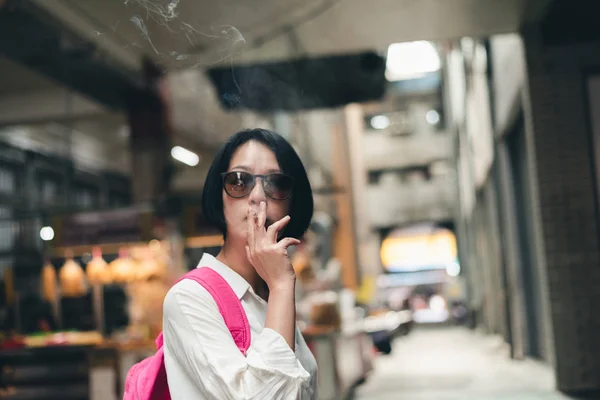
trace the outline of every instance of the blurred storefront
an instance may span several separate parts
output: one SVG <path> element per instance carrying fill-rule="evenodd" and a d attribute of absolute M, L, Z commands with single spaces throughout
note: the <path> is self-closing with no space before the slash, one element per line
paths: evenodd
<path fill-rule="evenodd" d="M 123 389 L 124 376 L 130 365 L 154 351 L 154 340 L 162 326 L 162 302 L 167 291 L 180 276 L 195 267 L 203 252 L 217 254 L 223 239 L 204 222 L 195 201 L 178 199 L 183 213 L 166 214 L 155 208 L 141 206 L 66 214 L 49 212 L 43 216 L 44 226 L 35 226 L 35 219 L 10 220 L 12 231 L 30 232 L 32 242 L 38 248 L 39 260 L 30 262 L 31 274 L 23 276 L 23 263 L 4 269 L 3 280 L 4 287 L 3 308 L 7 313 L 2 320 L 4 333 L 0 355 L 4 365 L 11 365 L 11 372 L 5 376 L 16 394 L 38 393 L 36 398 L 44 398 L 33 386 L 46 383 L 45 396 L 64 389 L 62 384 L 72 384 L 73 394 L 103 385 L 105 398 L 117 398 Z M 338 398 L 346 393 L 371 370 L 372 341 L 364 330 L 364 315 L 356 312 L 354 292 L 343 289 L 340 263 L 333 255 L 332 247 L 335 231 L 334 218 L 318 211 L 311 225 L 305 244 L 290 254 L 298 274 L 298 323 L 319 363 L 321 399 Z M 18 378 L 30 368 L 54 369 L 56 356 L 68 348 L 73 357 L 61 361 L 57 367 L 67 370 L 86 367 L 88 375 L 64 376 L 63 380 L 41 381 L 33 376 Z"/>
<path fill-rule="evenodd" d="M 403 309 L 404 303 L 408 303 L 412 312 L 412 317 L 415 323 L 442 323 L 452 320 L 461 321 L 461 318 L 453 318 L 458 306 L 463 306 L 467 299 L 462 280 L 455 235 L 451 230 L 433 225 L 417 225 L 406 228 L 397 229 L 391 232 L 383 239 L 381 247 L 381 260 L 387 273 L 379 281 L 379 298 L 388 304 L 391 309 Z"/>
<path fill-rule="evenodd" d="M 170 286 L 187 271 L 196 266 L 203 253 L 217 254 L 222 244 L 221 235 L 205 223 L 199 206 L 202 183 L 217 146 L 230 134 L 243 127 L 254 126 L 277 129 L 293 143 L 307 167 L 315 195 L 315 213 L 304 245 L 291 252 L 298 275 L 298 323 L 319 364 L 320 399 L 344 398 L 372 370 L 373 344 L 365 326 L 366 316 L 357 306 L 355 290 L 361 282 L 354 236 L 356 217 L 346 194 L 352 192 L 352 177 L 346 173 L 349 161 L 340 156 L 348 145 L 344 140 L 347 129 L 343 107 L 329 111 L 278 112 L 261 114 L 247 110 L 224 113 L 208 79 L 197 71 L 176 70 L 168 72 L 148 58 L 112 70 L 113 57 L 93 57 L 85 51 L 91 39 L 60 24 L 44 9 L 29 3 L 16 7 L 11 1 L 10 8 L 0 8 L 1 29 L 18 29 L 37 23 L 57 50 L 56 57 L 36 66 L 14 46 L 1 42 L 0 47 L 7 58 L 0 59 L 0 66 L 10 75 L 0 79 L 12 84 L 10 111 L 0 113 L 0 136 L 4 143 L 0 151 L 0 188 L 2 199 L 0 238 L 5 252 L 0 260 L 2 287 L 0 306 L 0 362 L 3 366 L 0 391 L 9 398 L 121 398 L 125 374 L 130 366 L 155 350 L 154 340 L 162 326 L 162 302 Z M 196 109 L 191 89 L 205 92 L 212 101 Z M 58 44 L 64 37 L 72 41 L 82 59 Z M 59 6 L 50 10 L 71 22 L 69 9 Z M 36 37 L 27 36 L 31 46 L 41 53 L 54 47 L 39 47 Z M 37 101 L 29 114 L 17 106 Z M 341 62 L 339 58 L 321 60 L 324 66 Z M 22 19 L 23 26 L 14 26 L 17 17 Z M 318 138 L 326 131 L 329 141 Z"/>

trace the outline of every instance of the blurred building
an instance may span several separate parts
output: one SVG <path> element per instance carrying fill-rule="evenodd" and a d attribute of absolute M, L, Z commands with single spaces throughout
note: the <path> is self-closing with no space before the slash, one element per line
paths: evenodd
<path fill-rule="evenodd" d="M 597 308 L 598 259 L 597 142 L 596 115 L 598 111 L 596 75 L 599 33 L 593 16 L 599 10 L 595 3 L 577 4 L 556 0 L 546 8 L 536 23 L 525 25 L 519 33 L 494 36 L 485 41 L 466 39 L 449 44 L 446 53 L 448 91 L 447 102 L 449 129 L 454 138 L 459 187 L 460 216 L 457 221 L 462 259 L 468 274 L 473 305 L 480 310 L 482 325 L 490 332 L 503 334 L 515 358 L 533 357 L 542 359 L 555 367 L 558 387 L 569 392 L 597 391 L 600 364 L 592 349 L 598 348 L 597 321 L 593 311 Z"/>

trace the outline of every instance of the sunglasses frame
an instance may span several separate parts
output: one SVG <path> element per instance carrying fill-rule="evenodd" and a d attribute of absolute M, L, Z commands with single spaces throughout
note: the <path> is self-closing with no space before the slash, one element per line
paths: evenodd
<path fill-rule="evenodd" d="M 273 200 L 280 201 L 288 199 L 291 195 L 293 191 L 294 179 L 293 177 L 283 173 L 259 174 L 253 174 L 249 172 L 243 171 L 228 171 L 221 174 L 222 187 L 226 194 L 232 198 L 237 198 L 235 199 L 243 198 L 249 195 L 252 191 L 256 185 L 257 178 L 261 178 L 261 183 L 263 191 L 267 197 Z M 226 176 L 233 173 L 241 173 L 246 174 L 252 177 L 252 184 L 248 192 L 241 196 L 234 196 L 230 194 L 226 188 L 225 180 Z M 287 196 L 283 198 L 275 198 L 268 194 L 265 185 L 265 178 L 275 175 L 284 176 L 290 179 L 292 184 L 292 188 Z"/>

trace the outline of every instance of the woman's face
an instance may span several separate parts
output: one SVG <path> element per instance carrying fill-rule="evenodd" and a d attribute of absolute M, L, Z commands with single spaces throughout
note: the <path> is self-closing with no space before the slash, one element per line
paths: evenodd
<path fill-rule="evenodd" d="M 284 200 L 275 200 L 268 197 L 264 192 L 262 184 L 262 178 L 256 178 L 256 183 L 249 194 L 241 198 L 233 198 L 222 189 L 224 212 L 227 228 L 227 237 L 238 240 L 246 240 L 248 209 L 258 213 L 260 202 L 266 202 L 267 219 L 266 227 L 286 216 L 289 212 L 291 197 Z M 232 157 L 227 172 L 234 171 L 241 171 L 253 174 L 267 175 L 273 173 L 282 173 L 274 153 L 268 147 L 257 141 L 251 140 L 238 147 Z"/>

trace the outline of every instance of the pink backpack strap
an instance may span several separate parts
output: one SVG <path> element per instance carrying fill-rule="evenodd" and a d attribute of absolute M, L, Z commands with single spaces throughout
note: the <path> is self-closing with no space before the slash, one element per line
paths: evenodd
<path fill-rule="evenodd" d="M 204 287 L 212 296 L 238 348 L 245 355 L 250 345 L 250 328 L 246 314 L 236 294 L 222 276 L 210 268 L 202 266 L 186 274 L 181 278 L 194 280 Z M 125 385 L 124 400 L 171 400 L 164 362 L 163 335 L 162 331 L 156 339 L 157 351 L 153 356 L 147 358 L 130 368 L 127 375 Z"/>
<path fill-rule="evenodd" d="M 211 295 L 215 301 L 227 327 L 240 351 L 245 355 L 250 345 L 251 339 L 250 326 L 247 317 L 240 300 L 226 280 L 217 272 L 208 267 L 199 267 L 185 274 L 180 280 L 186 279 L 190 279 L 195 281 L 204 287 Z M 161 348 L 163 339 L 161 333 L 156 341 L 157 347 Z"/>

